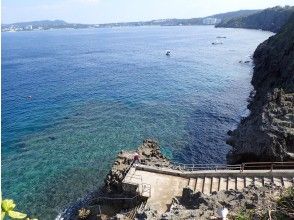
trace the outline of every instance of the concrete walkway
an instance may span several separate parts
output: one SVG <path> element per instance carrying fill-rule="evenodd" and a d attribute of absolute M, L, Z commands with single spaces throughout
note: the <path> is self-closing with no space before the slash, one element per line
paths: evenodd
<path fill-rule="evenodd" d="M 294 170 L 277 170 L 273 171 L 265 170 L 245 170 L 241 173 L 240 170 L 213 170 L 191 171 L 186 171 L 176 170 L 168 168 L 154 167 L 143 165 L 139 165 L 136 167 L 132 167 L 127 174 L 123 182 L 123 185 L 128 186 L 133 185 L 139 192 L 143 196 L 148 198 L 147 205 L 158 211 L 160 215 L 168 210 L 173 198 L 177 196 L 181 196 L 183 188 L 189 186 L 192 190 L 201 192 L 205 194 L 209 194 L 215 191 L 234 189 L 240 190 L 249 185 L 253 185 L 260 187 L 266 184 L 273 184 L 286 187 L 294 186 Z"/>

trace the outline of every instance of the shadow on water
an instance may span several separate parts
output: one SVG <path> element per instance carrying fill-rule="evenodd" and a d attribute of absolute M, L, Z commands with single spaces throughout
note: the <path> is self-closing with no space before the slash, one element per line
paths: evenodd
<path fill-rule="evenodd" d="M 191 164 L 201 164 L 218 163 L 222 164 L 226 163 L 226 155 L 228 152 L 230 147 L 224 142 L 227 136 L 227 131 L 238 122 L 231 117 L 225 115 L 225 112 L 219 112 L 216 108 L 212 106 L 208 106 L 208 107 L 196 109 L 190 116 L 187 123 L 185 127 L 185 133 L 184 142 L 180 149 L 175 150 L 173 158 L 176 162 Z"/>

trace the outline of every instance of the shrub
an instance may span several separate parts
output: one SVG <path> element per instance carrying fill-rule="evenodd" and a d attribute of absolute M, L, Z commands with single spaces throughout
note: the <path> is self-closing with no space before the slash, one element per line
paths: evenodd
<path fill-rule="evenodd" d="M 90 214 L 90 210 L 84 209 L 86 208 L 81 208 L 78 212 L 80 213 L 78 215 L 79 219 L 87 219 L 88 218 Z"/>

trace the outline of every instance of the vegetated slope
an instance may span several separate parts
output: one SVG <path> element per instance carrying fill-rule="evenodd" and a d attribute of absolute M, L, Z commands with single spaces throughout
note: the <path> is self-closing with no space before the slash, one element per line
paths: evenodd
<path fill-rule="evenodd" d="M 226 142 L 233 147 L 232 151 L 228 154 L 228 163 L 239 163 L 247 161 L 285 161 L 294 160 L 294 12 L 289 20 L 279 33 L 259 45 L 254 54 L 254 60 L 255 66 L 252 81 L 255 91 L 248 107 L 251 112 L 249 116 L 243 119 L 236 130 L 228 132 L 231 137 Z"/>
<path fill-rule="evenodd" d="M 204 25 L 206 24 L 210 25 L 218 23 L 224 20 L 232 19 L 237 17 L 251 15 L 261 10 L 240 10 L 238 11 L 230 12 L 217 14 L 205 17 L 198 18 L 182 19 L 160 19 L 148 21 L 134 22 L 128 22 L 112 23 L 100 24 L 101 27 L 124 26 L 136 26 L 151 25 L 170 26 L 191 25 Z"/>
<path fill-rule="evenodd" d="M 246 16 L 236 17 L 229 20 L 224 20 L 218 24 L 217 23 L 216 27 L 237 28 L 259 29 L 260 29 L 277 33 L 286 22 L 294 11 L 294 7 L 286 6 L 287 7 L 282 7 L 276 6 L 278 7 L 270 8 L 266 9 L 250 15 Z"/>
<path fill-rule="evenodd" d="M 72 23 L 68 23 L 62 20 L 42 20 L 38 21 L 20 22 L 17 23 L 9 24 L 4 24 L 1 26 L 1 30 L 4 31 L 8 31 L 12 29 L 16 30 L 17 31 L 25 31 L 39 29 L 45 30 L 52 29 L 72 28 L 78 29 L 79 28 L 86 28 L 93 27 L 93 25 L 85 24 Z"/>
<path fill-rule="evenodd" d="M 240 17 L 243 17 L 251 15 L 261 11 L 262 10 L 241 10 L 237 11 L 229 12 L 224 13 L 216 14 L 208 17 L 214 17 L 220 19 L 221 19 L 222 22 L 228 21 L 228 20 Z"/>

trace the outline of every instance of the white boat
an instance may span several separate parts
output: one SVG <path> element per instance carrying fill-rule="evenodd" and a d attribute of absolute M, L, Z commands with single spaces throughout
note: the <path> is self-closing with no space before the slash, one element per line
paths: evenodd
<path fill-rule="evenodd" d="M 212 45 L 224 44 L 222 42 L 216 41 L 217 42 L 213 42 Z"/>
<path fill-rule="evenodd" d="M 168 50 L 166 52 L 166 56 L 170 56 L 171 52 L 172 51 Z"/>

